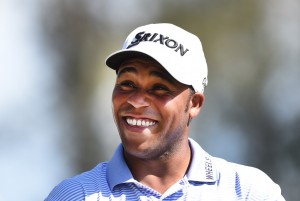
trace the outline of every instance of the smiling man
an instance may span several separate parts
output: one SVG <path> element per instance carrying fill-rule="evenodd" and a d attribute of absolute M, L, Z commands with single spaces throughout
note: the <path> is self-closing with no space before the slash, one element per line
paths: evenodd
<path fill-rule="evenodd" d="M 226 201 L 237 200 L 284 200 L 279 186 L 272 181 L 267 175 L 258 169 L 228 162 L 222 159 L 211 156 L 202 149 L 199 144 L 189 138 L 190 123 L 200 112 L 204 102 L 204 89 L 207 84 L 207 66 L 200 40 L 194 35 L 172 24 L 150 24 L 135 29 L 127 38 L 122 49 L 110 55 L 106 61 L 107 65 L 115 71 L 117 75 L 112 97 L 114 119 L 122 142 L 110 161 L 101 163 L 91 170 L 71 178 L 65 180 L 55 187 L 46 199 L 59 201 L 74 200 L 176 200 L 222 200 Z"/>
<path fill-rule="evenodd" d="M 194 93 L 192 88 L 177 81 L 168 74 L 159 63 L 152 59 L 144 57 L 129 59 L 120 65 L 118 72 L 118 76 L 113 94 L 113 107 L 115 119 L 119 132 L 124 150 L 124 157 L 132 173 L 134 178 L 161 193 L 163 193 L 172 185 L 184 177 L 189 165 L 191 153 L 188 141 L 188 126 L 189 122 L 199 111 L 203 101 L 203 94 L 193 94 Z"/>

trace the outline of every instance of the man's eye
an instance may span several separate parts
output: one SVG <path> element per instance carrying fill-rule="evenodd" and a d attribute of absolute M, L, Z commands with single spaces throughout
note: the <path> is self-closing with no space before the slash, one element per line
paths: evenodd
<path fill-rule="evenodd" d="M 152 87 L 152 91 L 157 92 L 165 92 L 169 91 L 168 87 L 167 87 L 163 85 L 155 85 Z"/>
<path fill-rule="evenodd" d="M 125 82 L 120 82 L 122 83 L 118 84 L 120 88 L 124 90 L 128 90 L 137 88 L 135 84 L 133 82 L 127 81 L 123 81 Z"/>
<path fill-rule="evenodd" d="M 160 86 L 156 86 L 152 89 L 155 90 L 168 90 L 164 87 Z"/>

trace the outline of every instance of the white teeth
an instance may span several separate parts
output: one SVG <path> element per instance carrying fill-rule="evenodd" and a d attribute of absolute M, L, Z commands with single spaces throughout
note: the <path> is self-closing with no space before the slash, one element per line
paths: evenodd
<path fill-rule="evenodd" d="M 132 122 L 132 119 L 127 119 L 127 123 L 130 124 L 132 124 L 133 120 Z"/>
<path fill-rule="evenodd" d="M 153 121 L 142 119 L 144 120 L 140 119 L 136 119 L 126 118 L 127 123 L 130 125 L 137 126 L 146 127 L 151 126 L 155 124 L 155 121 Z"/>

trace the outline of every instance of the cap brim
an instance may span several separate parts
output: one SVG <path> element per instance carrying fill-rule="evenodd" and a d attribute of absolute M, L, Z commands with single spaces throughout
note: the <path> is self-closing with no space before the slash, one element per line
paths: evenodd
<path fill-rule="evenodd" d="M 134 50 L 130 50 L 126 49 L 127 50 L 122 50 L 115 52 L 109 56 L 106 60 L 106 65 L 111 68 L 115 70 L 117 70 L 124 60 L 125 60 L 136 57 L 150 57 L 154 59 L 154 58 L 147 54 L 139 51 Z"/>

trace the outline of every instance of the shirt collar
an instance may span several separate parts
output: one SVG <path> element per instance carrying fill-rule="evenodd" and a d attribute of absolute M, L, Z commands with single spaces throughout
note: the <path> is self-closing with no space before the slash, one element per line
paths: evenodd
<path fill-rule="evenodd" d="M 107 175 L 108 183 L 110 187 L 111 190 L 117 185 L 121 183 L 131 182 L 135 181 L 124 159 L 123 152 L 123 148 L 122 144 L 120 144 L 114 154 L 112 158 L 108 163 L 107 168 Z"/>
<path fill-rule="evenodd" d="M 216 167 L 216 165 L 213 160 L 213 157 L 203 150 L 199 144 L 193 140 L 194 139 L 189 138 L 189 141 L 192 153 L 192 160 L 188 171 L 186 175 L 188 179 L 188 180 L 192 181 L 205 182 L 214 182 L 218 180 L 219 179 L 218 174 Z"/>
<path fill-rule="evenodd" d="M 186 175 L 188 180 L 192 181 L 205 182 L 214 182 L 218 180 L 218 174 L 216 168 L 216 166 L 213 161 L 211 156 L 202 149 L 199 144 L 190 138 L 189 137 L 189 141 L 192 152 L 192 160 L 188 171 Z M 122 144 L 120 144 L 114 154 L 112 158 L 108 163 L 107 172 L 108 182 L 111 190 L 117 185 L 121 183 L 125 183 L 137 181 L 133 177 L 124 159 L 123 152 L 123 148 Z"/>

